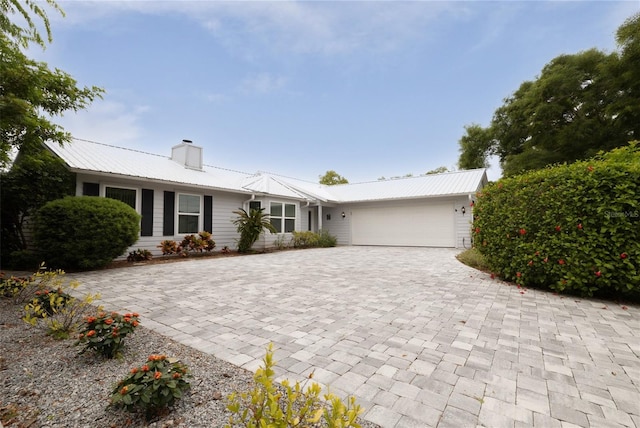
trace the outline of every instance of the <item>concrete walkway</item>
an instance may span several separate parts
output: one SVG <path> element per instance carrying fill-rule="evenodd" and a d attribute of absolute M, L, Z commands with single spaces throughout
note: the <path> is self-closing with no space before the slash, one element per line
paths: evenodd
<path fill-rule="evenodd" d="M 465 266 L 455 259 L 456 250 L 416 248 L 338 247 L 135 267 L 69 275 L 81 280 L 83 290 L 102 293 L 102 302 L 108 310 L 140 312 L 143 325 L 197 349 L 253 371 L 260 365 L 267 343 L 275 343 L 280 379 L 303 380 L 314 370 L 313 378 L 341 396 L 354 395 L 366 409 L 363 418 L 385 427 L 640 427 L 640 307 L 601 301 L 560 296 L 545 292 L 518 289 Z"/>

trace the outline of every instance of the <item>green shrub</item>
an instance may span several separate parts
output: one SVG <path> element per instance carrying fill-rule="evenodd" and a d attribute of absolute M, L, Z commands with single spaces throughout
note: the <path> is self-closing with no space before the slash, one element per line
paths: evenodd
<path fill-rule="evenodd" d="M 143 411 L 146 419 L 150 420 L 166 411 L 175 401 L 180 399 L 191 386 L 187 380 L 191 376 L 186 365 L 168 358 L 163 355 L 151 355 L 143 366 L 131 369 L 129 375 L 118 383 L 112 391 L 111 400 L 111 405 L 115 407 L 121 407 L 131 412 Z"/>
<path fill-rule="evenodd" d="M 232 413 L 227 428 L 239 426 L 248 428 L 269 427 L 327 427 L 334 428 L 361 427 L 357 422 L 357 416 L 362 412 L 362 408 L 356 403 L 354 397 L 350 397 L 346 404 L 339 398 L 329 393 L 324 395 L 324 402 L 321 397 L 321 386 L 314 382 L 306 389 L 297 382 L 293 387 L 287 380 L 282 382 L 283 393 L 275 386 L 274 375 L 273 345 L 271 343 L 263 360 L 265 366 L 259 368 L 254 375 L 255 388 L 247 392 L 231 394 L 228 398 L 227 409 Z"/>
<path fill-rule="evenodd" d="M 132 333 L 139 324 L 138 313 L 129 313 L 122 315 L 116 312 L 107 313 L 101 311 L 95 316 L 87 316 L 83 327 L 75 344 L 84 346 L 80 353 L 83 353 L 90 349 L 107 358 L 113 358 L 120 357 L 125 337 Z"/>
<path fill-rule="evenodd" d="M 587 296 L 598 295 L 615 297 L 640 295 L 640 202 L 640 146 L 635 142 L 626 147 L 617 149 L 591 160 L 553 167 L 502 180 L 488 186 L 480 193 L 475 207 L 473 228 L 475 245 L 484 256 L 491 270 L 505 279 L 529 287 L 548 287 L 557 291 L 576 292 Z"/>
<path fill-rule="evenodd" d="M 294 231 L 292 234 L 292 244 L 294 248 L 330 247 L 334 247 L 337 243 L 337 239 L 334 236 L 330 235 L 328 231 L 322 230 L 318 233 L 308 231 L 300 232 Z"/>
<path fill-rule="evenodd" d="M 335 247 L 337 244 L 337 238 L 334 236 L 330 235 L 328 231 L 324 230 L 320 230 L 318 234 L 318 246 L 321 247 Z"/>
<path fill-rule="evenodd" d="M 470 248 L 459 254 L 455 257 L 461 262 L 473 268 L 484 271 L 491 271 L 484 257 L 477 248 Z"/>
<path fill-rule="evenodd" d="M 302 231 L 304 232 L 292 231 L 292 244 L 294 248 L 301 248 L 318 247 L 318 234 L 310 231 Z"/>
<path fill-rule="evenodd" d="M 47 203 L 37 212 L 34 231 L 36 245 L 42 258 L 50 267 L 69 269 L 93 269 L 103 267 L 122 254 L 138 240 L 140 216 L 129 206 L 122 202 L 108 198 L 83 196 L 81 197 L 68 197 Z"/>

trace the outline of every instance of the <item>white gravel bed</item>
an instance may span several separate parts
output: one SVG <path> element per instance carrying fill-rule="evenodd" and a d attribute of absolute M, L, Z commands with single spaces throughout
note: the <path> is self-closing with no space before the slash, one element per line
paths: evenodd
<path fill-rule="evenodd" d="M 10 299 L 0 298 L 0 420 L 5 427 L 83 427 L 223 427 L 228 421 L 227 396 L 234 391 L 245 391 L 253 386 L 253 373 L 181 344 L 144 327 L 144 318 L 134 333 L 127 337 L 122 359 L 104 359 L 91 352 L 79 355 L 73 339 L 58 341 L 46 336 L 43 329 L 28 325 L 21 320 L 21 306 L 15 305 Z M 179 359 L 188 366 L 193 376 L 190 380 L 191 389 L 175 406 L 169 414 L 156 421 L 145 422 L 142 416 L 109 407 L 109 398 L 114 385 L 128 374 L 131 368 L 142 365 L 150 354 L 162 354 Z M 378 426 L 367 422 L 362 422 L 362 427 L 371 428 Z"/>

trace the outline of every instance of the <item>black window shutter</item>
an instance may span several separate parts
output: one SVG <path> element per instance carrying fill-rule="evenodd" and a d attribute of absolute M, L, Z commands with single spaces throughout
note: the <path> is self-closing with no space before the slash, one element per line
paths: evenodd
<path fill-rule="evenodd" d="M 154 191 L 151 189 L 142 189 L 142 201 L 141 212 L 142 216 L 141 225 L 141 236 L 153 236 L 153 215 L 154 195 Z"/>
<path fill-rule="evenodd" d="M 164 191 L 163 224 L 163 236 L 174 236 L 175 220 L 175 192 Z"/>
<path fill-rule="evenodd" d="M 86 196 L 99 196 L 99 183 L 93 183 L 83 182 L 83 195 Z"/>
<path fill-rule="evenodd" d="M 212 216 L 213 200 L 212 196 L 204 195 L 204 231 L 211 233 L 213 233 L 212 226 Z"/>

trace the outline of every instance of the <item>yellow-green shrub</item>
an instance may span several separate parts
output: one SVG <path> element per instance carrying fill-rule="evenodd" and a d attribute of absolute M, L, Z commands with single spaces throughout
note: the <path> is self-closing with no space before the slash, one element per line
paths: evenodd
<path fill-rule="evenodd" d="M 265 366 L 259 368 L 253 376 L 257 386 L 248 392 L 234 393 L 229 396 L 227 408 L 232 414 L 226 428 L 237 427 L 255 428 L 262 427 L 286 428 L 291 427 L 324 427 L 335 428 L 360 427 L 356 420 L 362 409 L 355 401 L 355 397 L 349 397 L 346 403 L 331 393 L 324 394 L 324 402 L 321 397 L 322 388 L 318 384 L 313 382 L 306 389 L 297 381 L 293 387 L 287 380 L 281 383 L 283 390 L 278 389 L 274 380 L 273 344 L 269 344 L 263 361 Z"/>
<path fill-rule="evenodd" d="M 571 291 L 590 296 L 595 294 L 613 297 L 640 296 L 640 146 L 635 142 L 626 147 L 617 149 L 590 160 L 553 167 L 502 180 L 488 186 L 478 195 L 473 226 L 475 245 L 486 259 L 491 270 L 505 279 L 529 287 L 547 287 L 559 291 Z"/>

